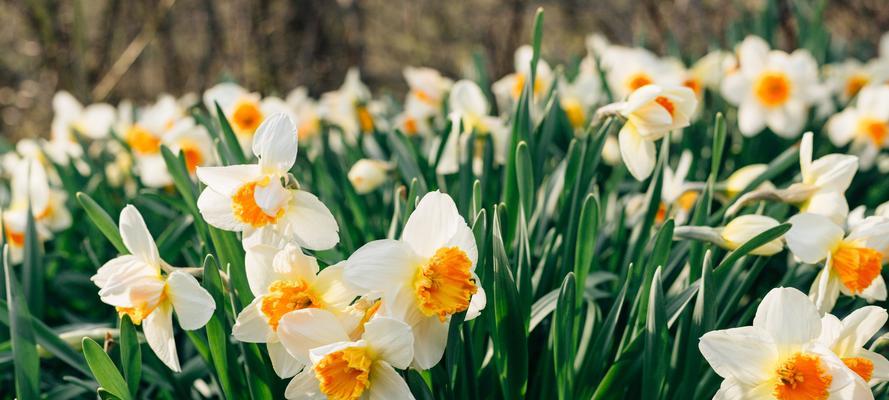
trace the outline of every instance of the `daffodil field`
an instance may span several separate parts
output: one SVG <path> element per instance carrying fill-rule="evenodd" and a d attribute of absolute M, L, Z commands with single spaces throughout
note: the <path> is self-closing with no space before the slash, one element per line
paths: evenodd
<path fill-rule="evenodd" d="M 0 295 L 0 399 L 601 399 L 888 399 L 889 375 L 885 334 L 887 289 L 882 270 L 889 247 L 889 84 L 889 35 L 861 62 L 832 45 L 816 6 L 794 10 L 798 49 L 780 49 L 774 39 L 774 8 L 739 20 L 726 47 L 703 54 L 658 54 L 590 35 L 585 53 L 572 60 L 547 60 L 542 9 L 536 13 L 532 35 L 515 53 L 515 72 L 504 77 L 488 77 L 482 58 L 471 77 L 447 77 L 431 67 L 405 67 L 406 95 L 374 95 L 353 68 L 340 88 L 313 99 L 304 88 L 261 94 L 224 81 L 195 95 L 161 95 L 153 103 L 84 104 L 66 91 L 54 95 L 51 134 L 45 139 L 23 139 L 0 150 L 0 201 L 3 251 Z"/>

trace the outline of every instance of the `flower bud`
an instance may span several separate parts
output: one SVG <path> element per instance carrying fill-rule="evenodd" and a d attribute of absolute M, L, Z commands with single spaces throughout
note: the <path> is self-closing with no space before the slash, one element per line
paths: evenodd
<path fill-rule="evenodd" d="M 366 159 L 361 159 L 353 165 L 348 174 L 348 178 L 357 192 L 362 194 L 371 192 L 385 182 L 387 178 L 387 173 L 391 166 L 386 162 L 378 160 Z"/>

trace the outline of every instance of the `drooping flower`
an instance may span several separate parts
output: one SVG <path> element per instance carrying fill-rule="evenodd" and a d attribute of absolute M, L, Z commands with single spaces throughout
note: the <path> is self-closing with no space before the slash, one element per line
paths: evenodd
<path fill-rule="evenodd" d="M 872 302 L 876 300 L 885 300 L 887 296 L 886 285 L 881 275 L 884 256 L 889 250 L 889 218 L 881 217 L 870 217 L 857 226 L 847 235 L 842 227 L 825 216 L 808 213 L 800 213 L 789 220 L 792 226 L 785 236 L 788 247 L 797 259 L 808 264 L 824 263 L 810 290 L 810 296 L 822 312 L 829 312 L 833 307 L 840 293 L 850 296 L 858 296 Z"/>
<path fill-rule="evenodd" d="M 348 173 L 348 179 L 358 193 L 363 194 L 371 192 L 381 185 L 387 180 L 388 172 L 392 167 L 389 163 L 380 160 L 366 159 L 361 159 L 354 164 Z"/>
<path fill-rule="evenodd" d="M 486 303 L 484 292 L 474 271 L 477 260 L 477 250 L 473 234 L 458 212 L 451 197 L 436 191 L 425 194 L 407 221 L 401 240 L 384 239 L 371 242 L 363 246 L 350 256 L 345 265 L 344 279 L 350 285 L 366 293 L 379 293 L 382 299 L 381 314 L 405 321 L 414 331 L 414 359 L 412 365 L 419 369 L 429 369 L 441 359 L 447 340 L 448 322 L 453 314 L 465 311 L 467 320 L 477 316 Z"/>
<path fill-rule="evenodd" d="M 885 309 L 874 306 L 866 306 L 854 311 L 842 320 L 831 314 L 827 314 L 822 317 L 822 328 L 819 342 L 828 347 L 859 377 L 866 388 L 889 380 L 889 361 L 883 355 L 865 348 L 866 343 L 876 334 L 880 331 L 887 321 L 887 313 Z"/>
<path fill-rule="evenodd" d="M 620 114 L 627 119 L 618 136 L 621 154 L 625 164 L 633 177 L 640 181 L 646 179 L 654 169 L 656 158 L 655 142 L 673 130 L 685 127 L 690 124 L 690 118 L 697 105 L 697 101 L 692 90 L 685 87 L 662 87 L 654 85 L 649 85 L 641 88 L 631 94 L 627 101 L 609 106 L 618 109 Z"/>
<path fill-rule="evenodd" d="M 738 120 L 741 133 L 746 136 L 754 136 L 767 127 L 780 136 L 792 139 L 801 133 L 807 118 L 808 109 L 823 91 L 818 80 L 817 62 L 807 50 L 801 49 L 789 54 L 779 50 L 770 50 L 768 45 L 761 37 L 749 36 L 736 48 L 741 69 L 726 76 L 722 83 L 722 95 L 731 103 L 738 106 Z"/>
<path fill-rule="evenodd" d="M 722 227 L 696 226 L 684 226 L 676 227 L 674 231 L 674 238 L 691 239 L 707 241 L 729 250 L 735 250 L 757 236 L 770 229 L 778 226 L 779 222 L 770 217 L 753 214 L 748 214 L 732 219 L 729 223 Z M 781 238 L 775 238 L 751 251 L 750 254 L 765 256 L 773 255 L 783 250 L 783 243 Z"/>
<path fill-rule="evenodd" d="M 770 399 L 787 400 L 810 399 L 858 399 L 847 388 L 855 382 L 854 373 L 826 346 L 817 341 L 821 331 L 821 321 L 817 309 L 804 294 L 793 288 L 775 288 L 768 293 L 758 307 L 752 326 L 707 332 L 700 338 L 699 350 L 716 373 L 725 379 L 713 399 Z"/>
<path fill-rule="evenodd" d="M 343 400 L 370 399 L 414 399 L 407 384 L 395 369 L 406 369 L 413 359 L 414 339 L 409 326 L 399 320 L 377 316 L 365 324 L 363 334 L 358 338 L 352 338 L 334 315 L 324 310 L 306 309 L 287 314 L 283 319 L 281 338 L 288 351 L 307 366 L 292 379 L 285 392 L 286 399 L 320 399 Z"/>
<path fill-rule="evenodd" d="M 816 160 L 812 161 L 813 143 L 813 136 L 811 132 L 807 132 L 803 137 L 799 150 L 801 182 L 795 183 L 785 189 L 763 188 L 749 192 L 738 198 L 727 211 L 726 215 L 733 215 L 745 205 L 755 200 L 777 200 L 798 206 L 801 212 L 807 212 L 826 216 L 832 219 L 835 223 L 840 224 L 846 219 L 849 209 L 845 196 L 845 191 L 849 186 L 858 168 L 858 160 L 857 156 L 836 153 L 823 156 Z"/>
<path fill-rule="evenodd" d="M 168 274 L 161 272 L 166 264 L 160 257 L 154 241 L 141 215 L 135 207 L 128 204 L 120 214 L 119 228 L 122 240 L 130 254 L 117 257 L 104 264 L 91 279 L 99 288 L 99 296 L 104 303 L 115 306 L 121 315 L 128 315 L 134 324 L 142 326 L 144 335 L 149 346 L 165 365 L 177 372 L 181 370 L 176 348 L 171 315 L 176 312 L 180 327 L 188 331 L 202 328 L 210 319 L 216 307 L 214 300 L 194 277 L 187 273 L 176 270 Z"/>
<path fill-rule="evenodd" d="M 259 230 L 270 229 L 282 236 L 293 240 L 301 247 L 316 250 L 332 248 L 339 240 L 337 223 L 328 209 L 318 198 L 308 192 L 293 188 L 295 184 L 289 176 L 289 171 L 295 162 L 298 148 L 296 128 L 290 118 L 282 113 L 270 117 L 258 128 L 253 140 L 252 151 L 259 159 L 258 164 L 235 165 L 219 167 L 197 167 L 197 177 L 207 186 L 198 198 L 198 208 L 208 223 L 221 229 L 232 231 L 243 231 L 248 236 Z"/>
<path fill-rule="evenodd" d="M 858 155 L 861 169 L 867 170 L 872 167 L 878 153 L 889 144 L 889 86 L 885 85 L 869 86 L 861 89 L 856 98 L 854 106 L 850 106 L 830 118 L 827 123 L 826 128 L 832 143 L 839 147 L 847 145 L 851 142 L 851 152 Z"/>
<path fill-rule="evenodd" d="M 293 311 L 312 308 L 328 310 L 345 320 L 350 318 L 351 314 L 346 313 L 346 309 L 358 295 L 342 284 L 342 265 L 331 266 L 319 271 L 319 266 L 315 258 L 304 254 L 302 250 L 292 244 L 287 244 L 282 247 L 278 246 L 267 246 L 263 250 L 253 246 L 247 262 L 247 278 L 255 299 L 240 312 L 231 333 L 237 340 L 254 343 L 266 343 L 273 368 L 280 377 L 286 378 L 294 375 L 305 365 L 288 353 L 279 340 L 278 333 L 284 316 Z"/>

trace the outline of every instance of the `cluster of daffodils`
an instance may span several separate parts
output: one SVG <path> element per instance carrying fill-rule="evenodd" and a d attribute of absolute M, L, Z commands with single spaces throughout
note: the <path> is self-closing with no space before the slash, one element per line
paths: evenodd
<path fill-rule="evenodd" d="M 787 287 L 769 290 L 757 308 L 752 325 L 703 333 L 699 351 L 723 382 L 715 398 L 803 400 L 873 398 L 871 387 L 889 381 L 889 363 L 869 341 L 882 330 L 888 313 L 875 303 L 888 300 L 882 268 L 889 254 L 889 202 L 870 210 L 851 194 L 889 169 L 889 52 L 865 63 L 852 60 L 820 66 L 807 49 L 784 52 L 753 35 L 728 50 L 714 50 L 690 64 L 643 49 L 620 46 L 595 35 L 587 39 L 586 54 L 570 70 L 541 60 L 530 45 L 516 50 L 514 70 L 487 87 L 471 79 L 452 79 L 429 67 L 408 67 L 402 70 L 408 89 L 403 100 L 373 96 L 356 68 L 347 73 L 341 87 L 314 97 L 302 86 L 280 97 L 221 82 L 200 94 L 162 95 L 147 104 L 82 104 L 65 91 L 53 97 L 54 118 L 47 139 L 20 141 L 0 159 L 0 225 L 13 264 L 23 263 L 29 237 L 52 248 L 54 238 L 72 227 L 72 196 L 114 187 L 107 200 L 124 206 L 117 225 L 119 257 L 92 252 L 91 243 L 83 245 L 98 270 L 90 270 L 99 299 L 140 328 L 149 347 L 170 370 L 181 372 L 174 313 L 181 330 L 194 331 L 208 325 L 217 314 L 231 319 L 231 341 L 261 345 L 288 399 L 408 399 L 414 396 L 404 377 L 421 370 L 420 379 L 435 380 L 455 321 L 469 321 L 479 316 L 488 302 L 479 275 L 494 234 L 483 225 L 503 226 L 504 248 L 521 248 L 505 258 L 521 266 L 499 278 L 516 280 L 521 302 L 548 298 L 562 308 L 564 293 L 547 293 L 568 271 L 536 266 L 566 261 L 565 256 L 612 257 L 588 269 L 572 258 L 565 265 L 611 278 L 627 274 L 629 285 L 636 277 L 614 261 L 664 247 L 644 245 L 649 230 L 669 228 L 674 240 L 705 241 L 713 253 L 771 257 L 786 251 L 787 277 L 804 279 L 808 294 Z M 203 270 L 194 265 L 173 266 L 172 241 L 183 238 L 181 258 L 191 262 L 216 251 L 217 240 L 236 237 L 234 252 L 244 266 L 237 275 L 222 267 L 222 289 L 230 303 L 218 304 L 201 283 Z M 698 267 L 669 255 L 669 306 L 703 294 L 689 270 Z M 750 162 L 739 155 L 753 146 L 789 147 L 780 166 Z M 699 146 L 718 110 L 730 136 L 724 150 Z M 494 340 L 468 344 L 484 367 L 506 361 Z M 387 239 L 378 239 L 370 231 L 347 235 L 372 218 L 376 228 L 389 216 L 357 215 L 367 209 L 393 216 Z M 132 202 L 149 215 L 185 215 L 182 230 L 149 226 Z M 591 277 L 578 284 L 579 307 L 599 316 Z M 571 243 L 588 228 L 570 212 L 593 215 L 598 243 Z M 533 164 L 510 178 L 511 165 L 521 147 Z M 534 303 L 542 318 L 517 324 L 531 331 L 547 317 L 546 302 Z M 702 181 L 701 164 L 709 164 L 719 150 L 723 162 Z M 476 235 L 462 216 L 479 217 L 485 241 Z M 531 209 L 515 210 L 508 189 L 515 189 Z M 586 335 L 599 328 L 598 319 L 571 330 Z M 765 290 L 735 302 L 755 304 Z M 340 193 L 350 204 L 335 208 Z"/>
<path fill-rule="evenodd" d="M 196 168 L 197 179 L 207 185 L 197 202 L 201 214 L 209 224 L 219 229 L 242 233 L 248 284 L 254 299 L 240 311 L 231 333 L 238 341 L 266 344 L 274 370 L 282 378 L 292 378 L 285 395 L 294 399 L 325 397 L 333 399 L 380 398 L 400 399 L 413 397 L 397 369 L 430 369 L 443 357 L 450 318 L 463 311 L 467 320 L 476 317 L 485 306 L 486 298 L 474 270 L 478 259 L 475 238 L 448 195 L 433 191 L 422 198 L 406 223 L 401 240 L 379 240 L 368 243 L 343 262 L 321 269 L 317 260 L 303 250 L 326 250 L 338 244 L 338 226 L 330 211 L 312 194 L 302 189 L 290 170 L 296 160 L 298 145 L 297 128 L 287 114 L 274 114 L 262 122 L 253 133 L 251 149 L 259 162 L 251 164 Z M 142 327 L 150 348 L 174 371 L 180 370 L 172 326 L 172 314 L 175 310 L 181 329 L 194 330 L 206 324 L 216 307 L 211 297 L 185 269 L 174 267 L 159 258 L 157 247 L 137 209 L 127 205 L 120 217 L 120 234 L 130 254 L 113 259 L 101 267 L 92 280 L 100 289 L 100 298 Z"/>

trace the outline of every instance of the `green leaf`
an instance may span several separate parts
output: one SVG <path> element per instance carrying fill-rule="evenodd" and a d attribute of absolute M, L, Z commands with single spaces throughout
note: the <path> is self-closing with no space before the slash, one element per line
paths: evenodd
<path fill-rule="evenodd" d="M 718 178 L 719 171 L 722 161 L 722 157 L 726 139 L 726 124 L 722 112 L 716 114 L 714 125 L 714 134 L 712 148 L 711 168 L 710 169 L 710 179 L 714 181 Z"/>
<path fill-rule="evenodd" d="M 531 156 L 526 142 L 522 141 L 518 145 L 516 150 L 517 176 L 518 189 L 520 202 L 520 212 L 526 224 L 529 220 L 533 211 L 533 203 L 535 195 L 535 184 Z"/>
<path fill-rule="evenodd" d="M 665 378 L 669 364 L 669 358 L 666 353 L 669 336 L 666 323 L 661 276 L 661 268 L 657 268 L 654 274 L 648 301 L 648 312 L 645 333 L 645 348 L 643 356 L 643 366 L 642 398 L 656 400 L 660 399 L 665 385 Z"/>
<path fill-rule="evenodd" d="M 597 198 L 590 193 L 585 199 L 580 214 L 580 220 L 578 227 L 574 273 L 578 282 L 584 283 L 592 265 L 595 253 L 598 230 L 599 218 L 599 206 Z M 584 284 L 577 285 L 575 300 L 575 307 L 580 307 L 583 302 L 584 290 Z"/>
<path fill-rule="evenodd" d="M 222 281 L 215 260 L 212 255 L 208 255 L 204 261 L 203 286 L 212 296 L 217 307 L 213 315 L 205 327 L 207 336 L 209 350 L 213 366 L 225 399 L 237 399 L 230 374 L 234 372 L 229 370 L 229 361 L 228 356 L 229 352 L 228 329 L 226 325 L 225 304 Z"/>
<path fill-rule="evenodd" d="M 27 216 L 25 235 L 25 239 L 22 264 L 22 282 L 24 290 L 25 299 L 27 299 L 29 309 L 34 317 L 39 319 L 43 316 L 44 300 L 44 277 L 45 273 L 42 255 L 42 244 L 38 236 L 36 224 L 33 214 L 32 209 L 29 204 Z"/>
<path fill-rule="evenodd" d="M 562 283 L 556 307 L 552 328 L 554 367 L 556 372 L 558 396 L 560 400 L 574 399 L 574 369 L 576 345 L 575 334 L 575 298 L 576 294 L 574 273 L 569 272 Z"/>
<path fill-rule="evenodd" d="M 130 254 L 123 242 L 116 223 L 101 206 L 100 206 L 88 195 L 82 192 L 77 192 L 77 199 L 93 223 L 114 246 L 118 253 L 123 254 Z"/>
<path fill-rule="evenodd" d="M 763 245 L 782 236 L 791 228 L 791 224 L 785 223 L 769 229 L 752 238 L 733 251 L 728 254 L 717 267 L 716 270 L 720 270 L 724 267 L 733 265 L 737 260 L 762 246 Z"/>
<path fill-rule="evenodd" d="M 247 160 L 237 137 L 219 104 L 214 102 L 216 114 L 219 121 L 222 133 L 222 141 L 227 149 L 228 153 L 232 156 L 234 164 L 245 164 Z"/>
<path fill-rule="evenodd" d="M 80 354 L 73 349 L 64 341 L 50 328 L 41 321 L 31 316 L 31 323 L 37 344 L 45 350 L 70 366 L 88 376 L 90 373 L 87 366 Z M 6 300 L 0 300 L 0 323 L 6 326 L 11 327 L 10 311 Z"/>
<path fill-rule="evenodd" d="M 128 315 L 124 315 L 120 320 L 120 352 L 122 369 L 131 395 L 136 397 L 141 378 L 142 368 L 141 349 L 135 328 Z"/>
<path fill-rule="evenodd" d="M 102 388 L 114 396 L 123 400 L 127 400 L 131 399 L 129 388 L 114 363 L 100 345 L 90 338 L 83 338 L 82 344 L 84 356 L 96 380 Z"/>
<path fill-rule="evenodd" d="M 40 397 L 40 364 L 27 301 L 24 296 L 23 291 L 9 263 L 9 252 L 8 245 L 3 248 L 3 262 L 5 274 L 7 303 L 11 305 L 9 309 L 9 329 L 12 345 L 15 382 L 15 391 L 17 399 L 36 399 Z"/>

